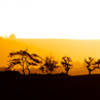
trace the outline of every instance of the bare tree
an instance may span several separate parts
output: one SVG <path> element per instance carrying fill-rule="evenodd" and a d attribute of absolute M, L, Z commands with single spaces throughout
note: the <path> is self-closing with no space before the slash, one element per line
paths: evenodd
<path fill-rule="evenodd" d="M 96 68 L 100 69 L 100 59 L 99 59 L 93 64 L 97 67 Z"/>
<path fill-rule="evenodd" d="M 54 71 L 54 69 L 58 67 L 57 64 L 59 63 L 56 61 L 51 57 L 46 57 L 43 61 L 44 63 L 40 68 L 41 71 L 44 72 L 50 73 Z"/>
<path fill-rule="evenodd" d="M 9 62 L 9 66 L 8 69 L 10 69 L 14 67 L 16 65 L 20 65 L 22 67 L 22 71 L 25 76 L 25 71 L 23 70 L 27 69 L 30 75 L 30 71 L 29 67 L 30 65 L 35 66 L 39 64 L 40 63 L 42 62 L 36 58 L 39 57 L 37 54 L 31 54 L 29 53 L 25 50 L 21 50 L 17 52 L 13 52 L 8 55 L 12 58 L 11 59 Z M 16 57 L 17 57 L 17 58 L 16 59 Z"/>
<path fill-rule="evenodd" d="M 69 57 L 65 57 L 67 56 L 63 57 L 62 58 L 61 64 L 64 66 L 67 76 L 68 74 L 68 73 L 72 66 L 71 62 L 72 62 L 71 58 Z"/>
<path fill-rule="evenodd" d="M 95 69 L 99 67 L 93 66 L 95 65 L 94 60 L 94 58 L 90 57 L 87 58 L 89 59 L 85 59 L 85 63 L 88 65 L 86 67 L 89 73 L 90 76 L 91 74 L 91 72 L 95 70 Z M 92 67 L 91 68 L 91 66 L 92 66 Z"/>

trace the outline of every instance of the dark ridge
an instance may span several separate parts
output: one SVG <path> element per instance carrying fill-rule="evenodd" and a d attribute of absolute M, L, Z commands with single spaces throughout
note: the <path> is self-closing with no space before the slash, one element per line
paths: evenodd
<path fill-rule="evenodd" d="M 17 72 L 12 72 L 8 71 L 10 72 L 0 72 L 0 89 L 3 95 L 4 93 L 8 98 L 11 94 L 12 97 L 17 95 L 18 98 L 20 96 L 24 98 L 27 97 L 37 98 L 41 99 L 40 98 L 48 97 L 48 99 L 56 98 L 63 98 L 67 97 L 68 99 L 76 99 L 74 98 L 81 99 L 86 99 L 88 98 L 89 100 L 95 98 L 99 97 L 100 89 L 100 75 L 95 75 L 73 76 L 67 76 L 66 74 L 62 74 L 50 75 L 51 74 L 45 75 L 39 75 L 35 74 L 26 76 L 25 75 L 21 75 Z"/>

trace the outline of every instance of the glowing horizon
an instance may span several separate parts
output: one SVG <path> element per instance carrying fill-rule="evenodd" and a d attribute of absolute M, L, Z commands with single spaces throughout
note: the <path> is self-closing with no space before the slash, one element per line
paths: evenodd
<path fill-rule="evenodd" d="M 17 37 L 15 38 L 19 38 L 22 39 L 20 38 L 25 39 L 66 39 L 79 40 L 100 40 L 100 36 L 98 35 L 97 37 L 95 34 L 91 36 L 87 35 L 86 37 L 84 34 L 80 36 L 81 35 L 76 35 L 76 34 L 72 36 L 70 34 L 69 37 L 67 33 L 67 35 L 65 34 L 61 35 L 63 34 L 53 34 L 53 35 L 45 33 L 10 33 L 6 34 L 2 34 L 2 36 L 0 33 L 0 37 L 1 36 L 5 38 L 9 38 L 10 35 L 13 34 Z"/>
<path fill-rule="evenodd" d="M 100 1 L 98 0 L 54 0 L 10 0 L 1 0 L 0 3 L 0 36 L 5 36 L 5 35 L 9 36 L 12 32 L 13 33 L 15 34 L 17 38 L 48 38 L 67 39 L 100 39 L 100 16 L 99 12 L 100 6 Z"/>

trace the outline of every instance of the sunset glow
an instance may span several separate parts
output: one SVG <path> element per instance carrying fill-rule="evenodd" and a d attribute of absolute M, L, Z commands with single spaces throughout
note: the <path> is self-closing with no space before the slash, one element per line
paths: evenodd
<path fill-rule="evenodd" d="M 57 38 L 76 39 L 100 39 L 100 15 L 99 11 L 100 7 L 100 1 L 98 0 L 49 0 L 51 1 L 47 0 L 0 0 L 0 36 L 8 36 L 12 33 L 15 33 L 16 37 L 19 38 Z"/>
<path fill-rule="evenodd" d="M 82 99 L 86 100 L 87 98 L 90 100 L 94 99 L 99 98 L 100 92 L 100 0 L 0 0 L 0 91 L 1 97 L 9 99 L 13 98 L 19 100 L 19 98 L 31 100 L 39 99 L 41 100 L 46 98 L 46 100 L 50 99 L 51 100 L 57 100 L 58 98 L 70 100 L 70 99 L 74 100 L 76 98 L 80 100 Z"/>

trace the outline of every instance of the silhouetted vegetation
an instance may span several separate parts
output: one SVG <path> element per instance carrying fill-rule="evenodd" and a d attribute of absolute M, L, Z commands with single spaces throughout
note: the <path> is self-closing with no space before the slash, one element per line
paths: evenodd
<path fill-rule="evenodd" d="M 39 66 L 37 67 L 42 73 L 51 74 L 55 71 L 55 69 L 59 68 L 60 64 L 59 66 L 59 62 L 58 62 L 52 57 L 47 57 L 43 58 L 41 57 L 37 54 L 31 54 L 26 50 L 21 50 L 16 52 L 12 52 L 9 54 L 9 58 L 10 57 L 8 70 L 12 71 L 11 70 L 15 71 L 14 70 L 14 67 L 16 70 L 16 67 L 20 66 L 22 67 L 22 71 L 25 76 L 25 73 L 26 75 L 25 70 L 27 70 L 29 75 L 31 74 L 30 66 L 34 67 L 35 66 Z M 92 71 L 94 71 L 96 69 L 100 69 L 100 59 L 95 60 L 94 58 L 90 57 L 88 57 L 88 58 L 84 60 L 86 65 L 87 71 L 88 69 L 88 74 L 91 75 Z M 66 72 L 67 77 L 69 74 L 69 72 L 72 67 L 72 61 L 70 57 L 65 56 L 63 57 L 62 58 L 61 62 L 60 62 Z M 61 73 L 63 73 L 62 71 Z"/>
<path fill-rule="evenodd" d="M 17 52 L 13 52 L 8 55 L 12 58 L 9 62 L 9 66 L 8 69 L 12 69 L 14 66 L 19 65 L 22 67 L 22 71 L 25 76 L 25 69 L 27 69 L 30 75 L 30 68 L 28 67 L 32 66 L 36 66 L 42 62 L 36 58 L 38 58 L 40 57 L 36 54 L 30 54 L 25 50 L 21 50 Z"/>
<path fill-rule="evenodd" d="M 41 71 L 44 72 L 50 73 L 54 71 L 54 69 L 58 67 L 57 64 L 59 63 L 56 61 L 51 57 L 46 57 L 43 61 L 44 63 L 40 68 Z"/>
<path fill-rule="evenodd" d="M 15 40 L 16 38 L 15 34 L 13 32 L 9 37 L 9 39 Z"/>
<path fill-rule="evenodd" d="M 100 69 L 100 59 L 99 59 L 93 64 L 97 67 L 96 68 Z"/>
<path fill-rule="evenodd" d="M 71 62 L 72 64 L 72 61 L 70 57 L 66 57 L 66 56 L 62 58 L 62 62 L 60 63 L 64 66 L 67 76 L 69 71 L 70 70 L 72 66 Z"/>
<path fill-rule="evenodd" d="M 100 63 L 99 60 L 96 62 L 95 63 L 94 58 L 90 57 L 87 58 L 89 59 L 85 59 L 85 63 L 88 65 L 86 67 L 89 73 L 90 76 L 91 74 L 91 72 L 98 68 L 99 68 L 99 66 L 95 66 L 95 65 Z"/>
<path fill-rule="evenodd" d="M 95 60 L 94 58 L 90 57 L 84 60 L 86 65 L 85 67 L 86 67 L 90 76 L 86 75 L 82 76 L 68 76 L 69 74 L 69 72 L 72 67 L 72 61 L 70 57 L 64 56 L 60 62 L 60 64 L 52 57 L 47 57 L 43 58 L 41 57 L 37 54 L 31 54 L 26 50 L 22 50 L 15 52 L 11 52 L 9 55 L 10 58 L 9 63 L 8 71 L 5 70 L 5 72 L 0 72 L 0 78 L 1 90 L 7 89 L 10 90 L 12 89 L 13 93 L 20 93 L 21 95 L 27 93 L 25 94 L 30 95 L 31 94 L 34 98 L 33 94 L 36 94 L 36 90 L 37 92 L 37 97 L 42 94 L 42 96 L 44 95 L 43 91 L 45 91 L 45 95 L 50 95 L 50 93 L 54 92 L 57 96 L 63 94 L 68 97 L 69 93 L 70 95 L 69 97 L 70 99 L 72 95 L 72 100 L 73 98 L 72 93 L 75 97 L 78 93 L 84 94 L 85 93 L 87 93 L 86 97 L 87 97 L 92 94 L 95 96 L 98 93 L 92 92 L 95 91 L 94 87 L 96 87 L 98 90 L 99 92 L 100 88 L 99 89 L 100 81 L 100 75 L 91 75 L 91 72 L 95 70 L 96 69 L 100 69 L 100 59 Z M 32 74 L 30 68 L 30 66 L 34 67 L 37 66 L 37 67 L 42 73 L 46 73 L 46 75 L 42 74 Z M 60 65 L 66 71 L 66 75 L 65 73 L 56 74 L 52 74 Z M 13 68 L 19 67 L 17 66 L 21 66 L 23 74 L 24 75 L 19 74 L 17 70 L 13 71 L 14 70 Z M 26 75 L 25 70 L 27 70 L 29 75 L 25 76 Z M 90 89 L 92 86 L 92 91 Z M 84 95 L 81 96 L 84 97 Z M 82 90 L 81 92 L 79 91 Z M 10 91 L 9 93 L 11 94 Z M 34 93 L 33 91 L 34 89 Z M 40 91 L 41 89 L 41 93 Z M 15 91 L 17 92 L 14 92 Z M 70 93 L 69 92 L 70 90 Z"/>

